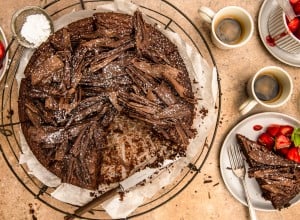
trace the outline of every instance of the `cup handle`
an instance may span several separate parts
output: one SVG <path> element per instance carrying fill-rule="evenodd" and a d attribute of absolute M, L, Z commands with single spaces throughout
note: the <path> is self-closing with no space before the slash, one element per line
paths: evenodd
<path fill-rule="evenodd" d="M 215 12 L 211 9 L 205 6 L 203 6 L 199 8 L 198 11 L 199 14 L 203 20 L 209 23 L 212 23 L 213 17 L 215 16 Z"/>
<path fill-rule="evenodd" d="M 254 108 L 257 104 L 257 101 L 253 100 L 255 99 L 250 99 L 250 98 L 246 100 L 239 108 L 239 112 L 243 115 L 244 115 Z"/>

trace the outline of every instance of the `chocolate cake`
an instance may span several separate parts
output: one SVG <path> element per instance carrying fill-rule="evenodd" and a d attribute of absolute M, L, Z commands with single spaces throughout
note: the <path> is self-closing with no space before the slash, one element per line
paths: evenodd
<path fill-rule="evenodd" d="M 93 16 L 76 21 L 57 31 L 34 52 L 27 65 L 21 82 L 19 94 L 19 115 L 22 122 L 22 131 L 31 150 L 40 163 L 66 183 L 89 189 L 96 189 L 99 184 L 109 184 L 121 181 L 135 172 L 148 166 L 157 167 L 166 159 L 172 159 L 178 156 L 184 156 L 189 140 L 195 136 L 195 131 L 192 127 L 195 105 L 195 100 L 188 72 L 176 46 L 155 27 L 145 22 L 141 13 L 137 10 L 133 16 L 115 12 L 95 13 Z"/>
<path fill-rule="evenodd" d="M 239 144 L 244 154 L 249 165 L 248 173 L 249 177 L 255 177 L 262 191 L 262 196 L 267 200 L 271 201 L 275 209 L 281 209 L 290 206 L 290 202 L 300 191 L 300 168 L 298 164 L 293 161 L 284 158 L 267 149 L 266 147 L 254 141 L 250 140 L 241 134 L 237 134 L 236 137 Z"/>

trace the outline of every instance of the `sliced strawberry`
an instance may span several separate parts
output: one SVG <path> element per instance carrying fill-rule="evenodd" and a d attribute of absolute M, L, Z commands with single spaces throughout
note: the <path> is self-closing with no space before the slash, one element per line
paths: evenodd
<path fill-rule="evenodd" d="M 277 135 L 275 139 L 275 144 L 274 146 L 275 150 L 281 149 L 283 148 L 290 147 L 292 143 L 290 139 L 286 136 L 281 134 L 279 135 Z"/>
<path fill-rule="evenodd" d="M 281 125 L 278 133 L 286 136 L 291 136 L 292 132 L 293 134 L 294 128 L 292 126 L 288 125 Z"/>
<path fill-rule="evenodd" d="M 291 147 L 288 152 L 286 156 L 287 159 L 292 160 L 298 163 L 300 163 L 300 154 L 299 150 L 300 148 L 295 147 Z"/>
<path fill-rule="evenodd" d="M 258 143 L 259 143 L 265 146 L 267 149 L 272 150 L 274 145 L 274 139 L 270 134 L 266 133 L 261 133 L 263 134 L 259 135 L 258 139 Z"/>
<path fill-rule="evenodd" d="M 294 33 L 299 29 L 300 25 L 300 21 L 298 17 L 295 18 L 291 21 L 288 23 L 288 27 L 291 32 Z"/>
<path fill-rule="evenodd" d="M 280 153 L 281 155 L 286 156 L 289 151 L 290 148 L 288 147 L 284 148 L 282 148 L 277 150 L 276 152 Z"/>
<path fill-rule="evenodd" d="M 276 124 L 271 124 L 273 125 L 268 126 L 266 130 L 266 132 L 272 136 L 273 137 L 274 137 L 278 134 L 280 129 L 280 125 Z"/>

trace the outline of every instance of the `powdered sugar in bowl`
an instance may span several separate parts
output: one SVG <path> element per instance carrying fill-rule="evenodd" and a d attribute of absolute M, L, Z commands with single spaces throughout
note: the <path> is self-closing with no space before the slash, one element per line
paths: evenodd
<path fill-rule="evenodd" d="M 42 43 L 47 40 L 47 39 L 54 31 L 53 23 L 51 18 L 46 11 L 39 7 L 35 6 L 28 6 L 21 9 L 14 14 L 12 18 L 11 27 L 13 33 L 16 38 L 21 45 L 28 48 L 37 48 Z"/>

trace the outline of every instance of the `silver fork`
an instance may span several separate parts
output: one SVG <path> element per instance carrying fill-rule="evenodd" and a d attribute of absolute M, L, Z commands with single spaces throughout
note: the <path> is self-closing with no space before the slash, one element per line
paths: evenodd
<path fill-rule="evenodd" d="M 245 179 L 246 171 L 243 157 L 242 156 L 241 151 L 238 145 L 233 145 L 233 144 L 228 147 L 228 154 L 232 170 L 236 177 L 237 176 L 242 182 L 242 183 L 246 197 L 247 202 L 249 211 L 250 217 L 251 220 L 255 220 L 257 219 L 255 211 L 251 202 L 246 184 Z"/>

